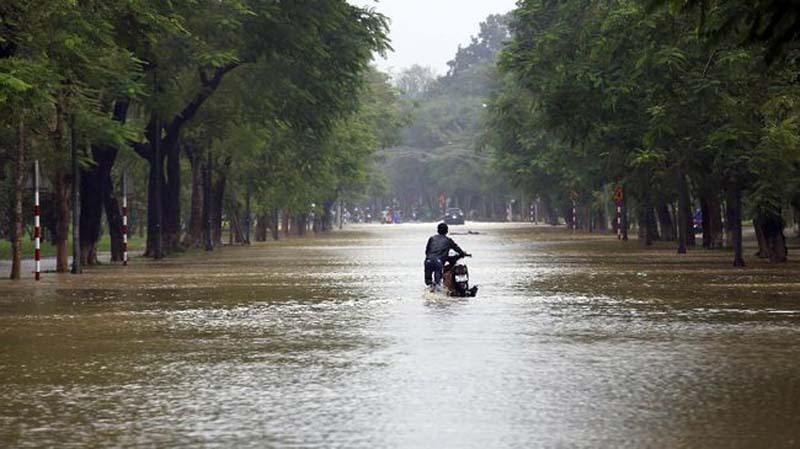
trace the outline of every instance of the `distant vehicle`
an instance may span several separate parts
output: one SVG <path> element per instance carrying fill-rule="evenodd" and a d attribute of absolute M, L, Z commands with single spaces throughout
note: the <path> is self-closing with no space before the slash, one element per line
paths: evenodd
<path fill-rule="evenodd" d="M 443 220 L 446 224 L 451 225 L 461 225 L 465 224 L 465 217 L 463 211 L 459 208 L 448 208 Z"/>

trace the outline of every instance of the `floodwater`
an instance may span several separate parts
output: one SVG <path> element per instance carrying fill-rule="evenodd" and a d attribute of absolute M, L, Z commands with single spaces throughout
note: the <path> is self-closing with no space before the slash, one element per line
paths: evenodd
<path fill-rule="evenodd" d="M 754 261 L 743 271 L 729 268 L 729 254 L 697 251 L 684 259 L 667 250 L 641 250 L 635 242 L 623 243 L 530 226 L 478 224 L 452 228 L 481 234 L 453 236 L 474 258 L 468 261 L 473 281 L 482 287 L 476 299 L 450 299 L 425 293 L 422 287 L 422 250 L 433 225 L 357 226 L 325 237 L 227 249 L 215 255 L 189 255 L 156 263 L 137 261 L 130 267 L 101 267 L 82 277 L 46 275 L 41 284 L 0 282 L 0 447 L 322 447 L 533 448 L 537 447 L 678 448 L 800 448 L 800 265 L 773 267 Z"/>

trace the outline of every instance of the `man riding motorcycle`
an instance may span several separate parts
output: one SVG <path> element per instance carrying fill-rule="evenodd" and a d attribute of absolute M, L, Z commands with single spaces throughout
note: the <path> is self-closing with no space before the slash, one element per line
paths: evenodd
<path fill-rule="evenodd" d="M 454 250 L 460 257 L 469 257 L 470 255 L 462 250 L 451 238 L 447 237 L 448 229 L 448 225 L 444 223 L 440 223 L 437 227 L 437 234 L 429 238 L 426 247 L 426 257 L 424 265 L 425 284 L 433 290 L 441 286 L 443 267 L 448 260 L 450 250 Z"/>

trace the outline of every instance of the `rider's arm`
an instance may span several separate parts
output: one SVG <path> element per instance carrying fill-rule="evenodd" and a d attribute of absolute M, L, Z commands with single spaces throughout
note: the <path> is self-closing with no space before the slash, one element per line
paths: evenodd
<path fill-rule="evenodd" d="M 425 252 L 426 256 L 427 258 L 427 256 L 430 251 L 430 247 L 432 242 L 432 238 L 429 238 L 428 242 L 427 243 Z"/>
<path fill-rule="evenodd" d="M 450 249 L 452 249 L 457 252 L 457 253 L 463 257 L 466 256 L 467 253 L 460 248 L 452 239 L 449 239 L 450 243 Z"/>

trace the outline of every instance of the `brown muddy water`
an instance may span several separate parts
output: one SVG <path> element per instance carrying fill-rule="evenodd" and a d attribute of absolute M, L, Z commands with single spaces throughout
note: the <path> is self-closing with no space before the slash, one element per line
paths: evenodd
<path fill-rule="evenodd" d="M 468 261 L 473 282 L 482 286 L 477 299 L 449 299 L 425 293 L 422 287 L 422 251 L 434 225 L 360 226 L 322 238 L 273 243 L 172 259 L 157 264 L 138 260 L 131 267 L 101 267 L 82 277 L 46 275 L 42 284 L 0 282 L 0 447 L 425 447 L 792 448 L 800 444 L 800 264 L 776 267 L 750 260 L 746 270 L 729 269 L 729 253 L 697 251 L 683 258 L 668 250 L 643 250 L 636 244 L 519 225 L 470 224 L 454 231 L 475 230 L 482 234 L 453 236 L 474 258 Z"/>

